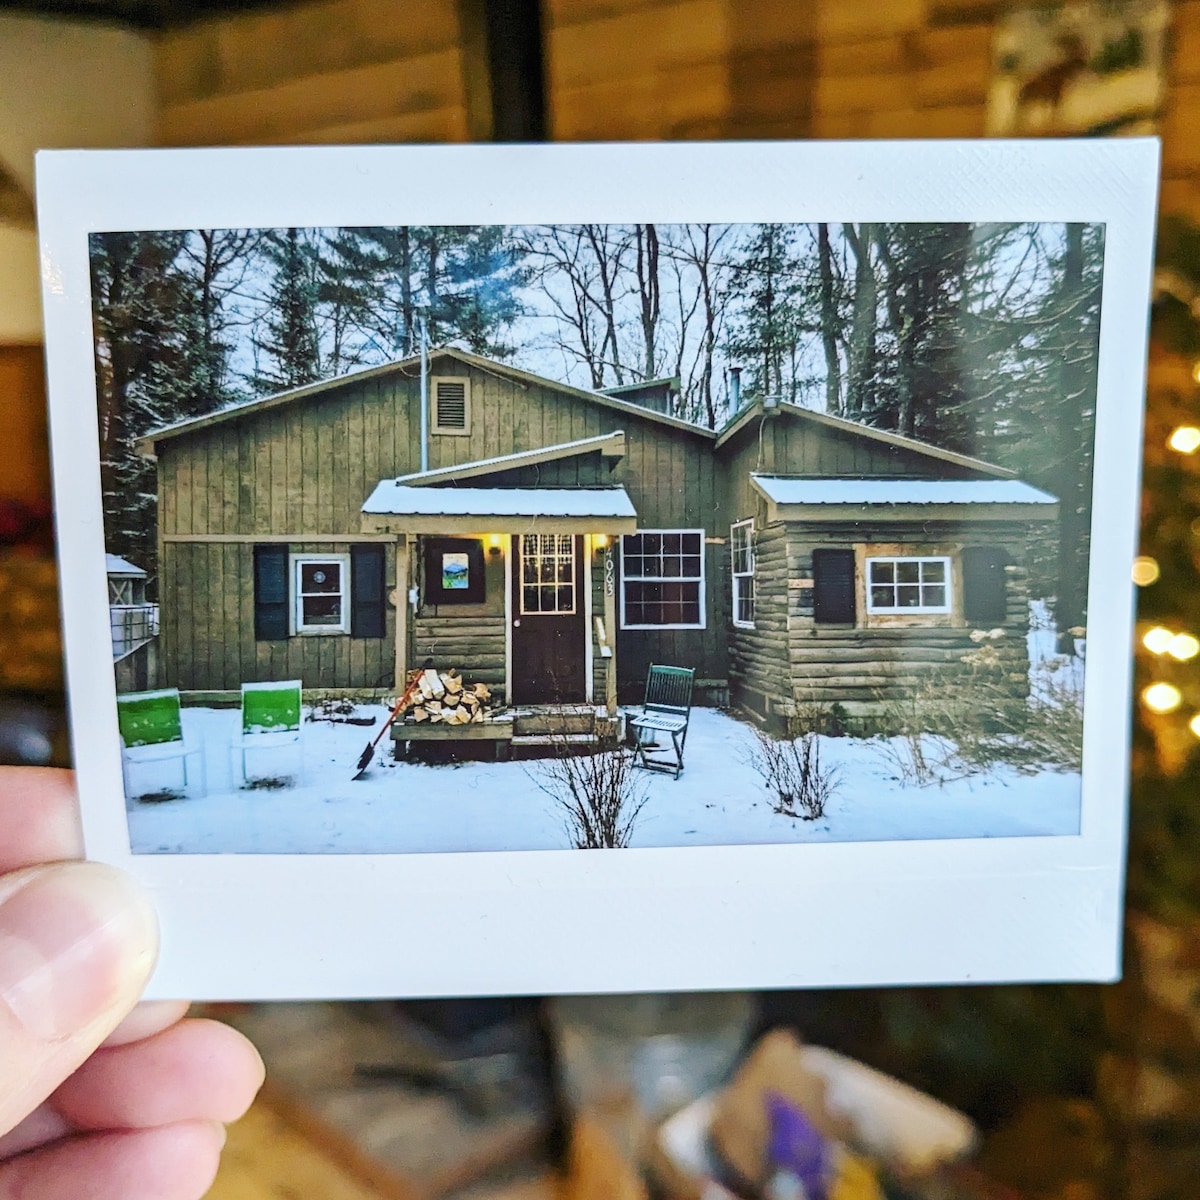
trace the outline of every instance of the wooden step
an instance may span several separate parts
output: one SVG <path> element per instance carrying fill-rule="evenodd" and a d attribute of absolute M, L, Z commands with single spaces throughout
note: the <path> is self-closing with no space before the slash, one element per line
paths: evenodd
<path fill-rule="evenodd" d="M 514 711 L 514 731 L 517 736 L 587 734 L 594 733 L 596 721 L 595 709 L 588 705 L 572 705 L 568 706 L 523 707 Z"/>
<path fill-rule="evenodd" d="M 577 746 L 599 744 L 600 738 L 593 732 L 568 733 L 520 734 L 513 736 L 512 743 L 513 747 L 530 746 L 543 746 L 566 745 Z"/>

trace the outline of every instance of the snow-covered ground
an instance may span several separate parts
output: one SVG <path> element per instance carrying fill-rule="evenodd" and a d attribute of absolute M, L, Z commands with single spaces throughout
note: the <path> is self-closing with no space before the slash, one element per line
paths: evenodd
<path fill-rule="evenodd" d="M 128 804 L 132 849 L 142 853 L 391 853 L 562 849 L 571 845 L 555 801 L 536 785 L 542 768 L 537 761 L 426 766 L 393 762 L 386 737 L 365 780 L 352 781 L 357 759 L 375 729 L 317 722 L 304 724 L 303 769 L 294 787 L 244 790 L 229 750 L 238 722 L 238 711 L 189 707 L 182 715 L 186 737 L 205 746 L 208 792 L 154 803 L 131 799 Z M 648 796 L 631 841 L 637 847 L 992 837 L 1076 834 L 1079 826 L 1080 776 L 1047 770 L 1030 776 L 1003 767 L 990 774 L 922 787 L 902 783 L 873 742 L 849 738 L 821 738 L 821 760 L 839 768 L 840 784 L 822 819 L 807 822 L 773 813 L 763 781 L 750 762 L 755 736 L 749 725 L 719 710 L 693 709 L 682 778 L 637 772 Z M 132 767 L 131 785 L 139 794 L 180 787 L 178 763 Z M 295 762 L 293 751 L 280 749 L 274 766 L 265 751 L 250 763 L 251 772 L 283 771 Z M 358 710 L 384 720 L 385 708 Z"/>

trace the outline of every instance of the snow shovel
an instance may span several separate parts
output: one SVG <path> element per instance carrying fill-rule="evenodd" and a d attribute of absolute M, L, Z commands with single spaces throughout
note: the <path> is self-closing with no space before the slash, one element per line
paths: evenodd
<path fill-rule="evenodd" d="M 433 658 L 428 658 L 401 695 L 383 726 L 373 740 L 366 745 L 358 760 L 356 773 L 352 780 L 360 780 L 364 777 L 369 766 L 373 759 L 376 747 L 418 688 L 422 673 L 433 667 Z"/>

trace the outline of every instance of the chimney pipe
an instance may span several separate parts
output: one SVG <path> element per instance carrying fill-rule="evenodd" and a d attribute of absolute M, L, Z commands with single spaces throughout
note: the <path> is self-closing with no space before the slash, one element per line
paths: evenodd
<path fill-rule="evenodd" d="M 730 368 L 730 397 L 732 411 L 735 415 L 739 410 L 741 406 L 741 374 L 742 368 L 739 366 L 734 366 Z"/>

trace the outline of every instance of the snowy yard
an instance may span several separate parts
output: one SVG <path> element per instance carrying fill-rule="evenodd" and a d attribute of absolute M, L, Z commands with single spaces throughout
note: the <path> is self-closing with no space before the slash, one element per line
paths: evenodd
<path fill-rule="evenodd" d="M 229 750 L 238 720 L 237 710 L 190 708 L 182 713 L 186 735 L 205 746 L 208 794 L 158 802 L 128 801 L 132 849 L 142 853 L 393 853 L 557 849 L 570 847 L 560 811 L 535 782 L 543 768 L 537 761 L 427 766 L 393 762 L 386 737 L 365 780 L 352 781 L 358 756 L 375 729 L 313 722 L 304 725 L 303 772 L 294 788 L 242 789 Z M 901 783 L 873 742 L 850 738 L 821 738 L 821 759 L 839 767 L 840 784 L 822 819 L 806 821 L 774 814 L 761 778 L 749 761 L 755 738 L 749 725 L 719 710 L 694 709 L 682 778 L 637 772 L 649 795 L 630 843 L 636 847 L 1056 835 L 1079 832 L 1080 775 L 1047 771 L 1028 776 L 1003 767 L 988 775 L 922 787 Z M 131 785 L 140 792 L 180 786 L 178 764 L 133 767 Z M 279 750 L 276 769 L 265 755 L 250 762 L 250 772 L 277 770 L 295 761 L 294 751 Z"/>

